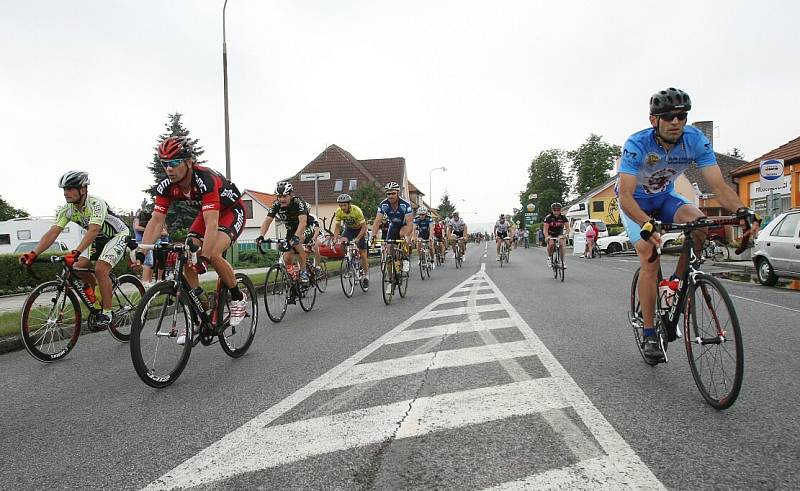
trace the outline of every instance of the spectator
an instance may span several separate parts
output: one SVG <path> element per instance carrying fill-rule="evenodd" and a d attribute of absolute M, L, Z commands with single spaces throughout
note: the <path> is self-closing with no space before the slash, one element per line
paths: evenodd
<path fill-rule="evenodd" d="M 598 234 L 598 230 L 590 220 L 585 220 L 585 250 L 583 255 L 581 255 L 581 258 L 588 258 L 592 257 L 593 246 Z"/>

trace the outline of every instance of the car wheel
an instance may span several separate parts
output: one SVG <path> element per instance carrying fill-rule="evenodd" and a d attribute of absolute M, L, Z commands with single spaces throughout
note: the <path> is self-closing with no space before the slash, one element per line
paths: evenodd
<path fill-rule="evenodd" d="M 761 284 L 767 286 L 772 286 L 776 283 L 778 278 L 775 274 L 773 269 L 771 265 L 767 259 L 762 257 L 757 260 L 757 264 L 756 269 L 758 279 Z"/>
<path fill-rule="evenodd" d="M 622 247 L 619 243 L 615 242 L 611 242 L 607 247 L 606 249 L 606 253 L 610 255 L 611 254 L 616 254 L 622 251 Z"/>

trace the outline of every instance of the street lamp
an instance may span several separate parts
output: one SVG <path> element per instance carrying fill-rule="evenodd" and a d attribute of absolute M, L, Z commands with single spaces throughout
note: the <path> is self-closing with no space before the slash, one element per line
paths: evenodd
<path fill-rule="evenodd" d="M 226 38 L 225 17 L 225 12 L 228 0 L 225 0 L 223 8 L 223 67 L 224 89 L 224 113 L 225 145 L 226 167 L 226 177 L 229 181 L 231 178 L 230 151 L 229 128 L 228 94 L 227 60 Z"/>
<path fill-rule="evenodd" d="M 447 171 L 447 169 L 444 165 L 440 167 L 434 168 L 430 170 L 429 175 L 429 198 L 431 207 L 437 208 L 436 207 L 434 201 L 433 203 L 432 190 L 432 173 L 437 170 L 441 170 L 445 172 Z"/>

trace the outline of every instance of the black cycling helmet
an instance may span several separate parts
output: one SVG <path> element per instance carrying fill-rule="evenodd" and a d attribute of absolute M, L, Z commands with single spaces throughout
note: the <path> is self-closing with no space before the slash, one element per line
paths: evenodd
<path fill-rule="evenodd" d="M 687 111 L 691 110 L 691 101 L 689 95 L 681 90 L 672 87 L 659 91 L 651 96 L 649 105 L 651 115 L 659 115 L 674 111 Z"/>
<path fill-rule="evenodd" d="M 88 173 L 83 171 L 68 171 L 60 178 L 58 186 L 61 188 L 79 188 L 88 186 L 90 182 Z"/>
<path fill-rule="evenodd" d="M 282 181 L 277 183 L 276 190 L 276 195 L 280 196 L 284 196 L 293 193 L 293 187 L 291 183 L 287 181 Z"/>

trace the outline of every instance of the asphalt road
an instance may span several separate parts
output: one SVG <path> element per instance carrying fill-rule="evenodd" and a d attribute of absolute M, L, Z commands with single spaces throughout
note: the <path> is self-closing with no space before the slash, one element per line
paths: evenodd
<path fill-rule="evenodd" d="M 746 371 L 742 393 L 733 408 L 719 413 L 708 406 L 697 392 L 680 344 L 670 346 L 670 364 L 649 367 L 640 360 L 627 321 L 627 296 L 636 258 L 624 257 L 587 261 L 569 257 L 566 282 L 555 282 L 545 266 L 542 249 L 514 250 L 509 267 L 499 268 L 492 253 L 483 261 L 483 247 L 471 246 L 464 269 L 455 270 L 451 261 L 426 282 L 413 275 L 408 296 L 386 307 L 381 300 L 377 270 L 372 272 L 373 288 L 346 300 L 335 277 L 310 314 L 291 305 L 282 324 L 272 324 L 262 310 L 256 340 L 245 357 L 230 360 L 217 346 L 197 347 L 179 380 L 164 390 L 146 387 L 133 372 L 128 348 L 103 333 L 83 336 L 67 359 L 49 366 L 36 362 L 23 351 L 1 355 L 0 408 L 3 489 L 191 487 L 211 489 L 408 488 L 675 488 L 796 489 L 800 484 L 800 438 L 795 409 L 800 402 L 797 353 L 800 292 L 723 281 L 734 297 L 744 333 Z"/>

